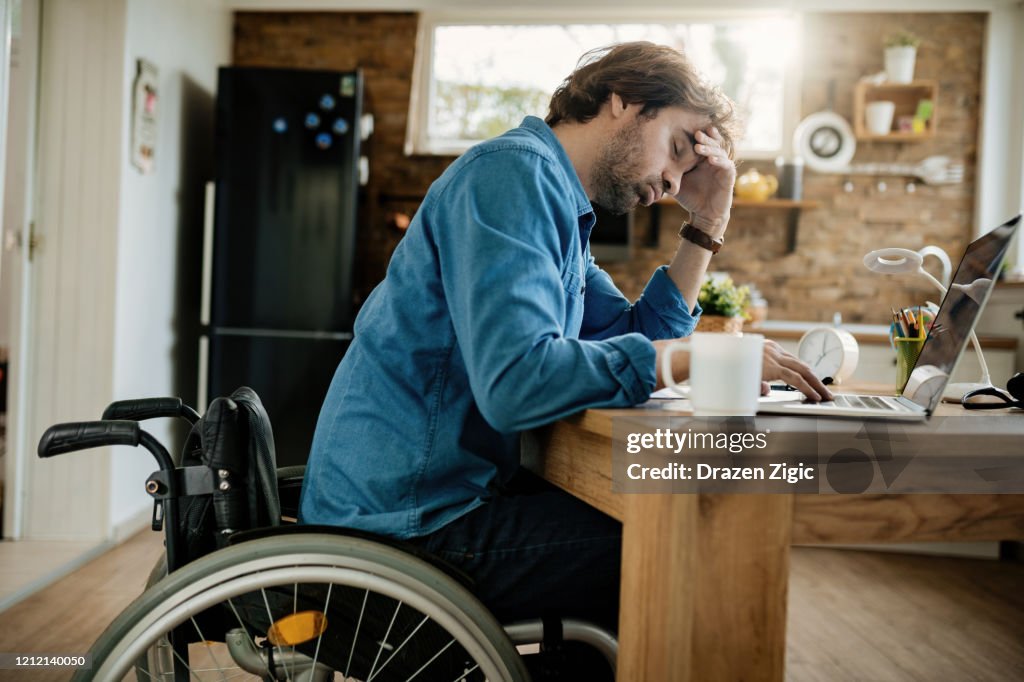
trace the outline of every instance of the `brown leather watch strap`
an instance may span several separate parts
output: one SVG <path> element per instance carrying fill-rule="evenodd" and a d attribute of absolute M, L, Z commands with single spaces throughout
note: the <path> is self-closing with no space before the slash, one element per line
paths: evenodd
<path fill-rule="evenodd" d="M 688 222 L 684 222 L 679 232 L 680 237 L 709 251 L 713 254 L 718 253 L 724 243 L 724 239 L 714 239 L 705 232 L 695 227 Z"/>

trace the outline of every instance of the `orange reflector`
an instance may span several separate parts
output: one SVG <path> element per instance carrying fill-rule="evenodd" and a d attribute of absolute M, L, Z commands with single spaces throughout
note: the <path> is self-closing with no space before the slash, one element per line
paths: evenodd
<path fill-rule="evenodd" d="M 295 646 L 320 636 L 326 630 L 327 620 L 324 614 L 318 611 L 304 611 L 291 614 L 278 620 L 272 625 L 267 634 L 268 639 L 274 646 Z"/>

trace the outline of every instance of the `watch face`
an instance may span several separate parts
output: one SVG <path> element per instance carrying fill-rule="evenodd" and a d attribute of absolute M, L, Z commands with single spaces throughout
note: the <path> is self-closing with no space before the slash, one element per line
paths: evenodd
<path fill-rule="evenodd" d="M 828 330 L 817 330 L 809 332 L 801 341 L 798 350 L 798 357 L 810 366 L 814 374 L 820 379 L 827 377 L 836 378 L 844 360 L 844 351 L 842 343 L 838 335 Z"/>

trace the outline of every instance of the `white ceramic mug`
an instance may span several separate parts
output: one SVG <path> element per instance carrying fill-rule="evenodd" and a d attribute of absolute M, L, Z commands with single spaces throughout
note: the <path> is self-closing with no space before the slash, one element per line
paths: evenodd
<path fill-rule="evenodd" d="M 867 104 L 865 108 L 865 123 L 870 133 L 877 135 L 885 135 L 891 133 L 895 107 L 895 103 L 890 101 L 874 101 Z"/>
<path fill-rule="evenodd" d="M 661 370 L 665 386 L 684 396 L 682 388 L 673 378 L 671 357 L 675 351 L 686 350 L 690 352 L 689 397 L 697 416 L 748 416 L 756 414 L 760 392 L 764 336 L 757 334 L 743 334 L 705 333 L 697 332 L 686 340 L 670 344 L 663 350 Z"/>

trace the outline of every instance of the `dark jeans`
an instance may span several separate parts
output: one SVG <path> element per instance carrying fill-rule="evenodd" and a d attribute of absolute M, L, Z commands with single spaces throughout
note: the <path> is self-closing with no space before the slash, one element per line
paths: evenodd
<path fill-rule="evenodd" d="M 525 470 L 520 470 L 509 484 L 488 502 L 429 535 L 411 541 L 461 568 L 474 579 L 476 595 L 502 623 L 551 615 L 584 619 L 617 633 L 622 528 L 620 523 Z"/>

